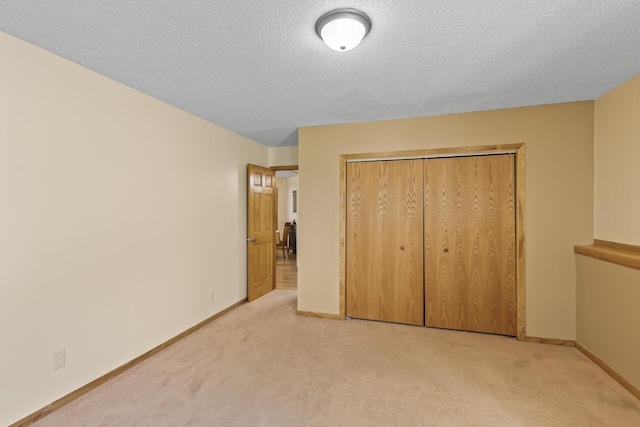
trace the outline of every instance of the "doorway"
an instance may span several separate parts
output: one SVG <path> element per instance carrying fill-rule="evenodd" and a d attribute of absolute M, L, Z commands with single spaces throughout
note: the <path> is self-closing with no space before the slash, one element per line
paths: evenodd
<path fill-rule="evenodd" d="M 297 266 L 297 234 L 298 223 L 297 218 L 298 175 L 297 166 L 288 166 L 286 167 L 274 167 L 276 174 L 276 201 L 275 205 L 276 237 L 275 270 L 275 289 L 297 290 L 298 271 Z"/>

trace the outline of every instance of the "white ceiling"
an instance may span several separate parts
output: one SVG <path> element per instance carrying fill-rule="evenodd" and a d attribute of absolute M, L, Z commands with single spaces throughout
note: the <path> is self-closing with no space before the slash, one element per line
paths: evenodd
<path fill-rule="evenodd" d="M 238 0 L 232 1 L 210 0 L 0 0 L 0 29 L 125 84 L 269 146 L 296 145 L 298 127 L 441 114 L 594 99 L 640 72 L 640 0 Z M 315 34 L 314 23 L 323 13 L 339 7 L 353 7 L 365 12 L 372 20 L 372 29 L 361 45 L 349 52 L 332 52 Z"/>

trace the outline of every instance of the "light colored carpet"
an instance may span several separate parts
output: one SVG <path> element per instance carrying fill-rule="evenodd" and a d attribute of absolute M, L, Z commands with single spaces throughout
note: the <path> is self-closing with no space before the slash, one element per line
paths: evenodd
<path fill-rule="evenodd" d="M 640 426 L 640 402 L 574 348 L 520 342 L 504 337 L 356 320 L 340 321 L 295 316 L 296 291 L 277 290 L 262 298 L 240 307 L 176 344 L 38 422 L 37 426 L 423 426 Z"/>

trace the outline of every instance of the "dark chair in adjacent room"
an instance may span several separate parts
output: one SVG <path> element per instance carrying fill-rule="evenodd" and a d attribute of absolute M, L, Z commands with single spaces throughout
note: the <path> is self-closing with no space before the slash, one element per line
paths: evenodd
<path fill-rule="evenodd" d="M 276 251 L 282 249 L 284 259 L 286 260 L 288 255 L 289 249 L 289 233 L 291 226 L 291 222 L 286 222 L 284 226 L 282 240 L 279 240 L 279 231 L 277 234 L 278 240 L 276 243 Z"/>

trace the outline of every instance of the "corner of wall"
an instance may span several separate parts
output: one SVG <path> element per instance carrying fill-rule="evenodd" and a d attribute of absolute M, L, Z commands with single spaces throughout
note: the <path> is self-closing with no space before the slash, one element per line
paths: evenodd
<path fill-rule="evenodd" d="M 268 151 L 269 163 L 269 167 L 280 166 L 289 166 L 298 165 L 298 146 L 287 146 L 285 147 L 269 147 Z"/>

